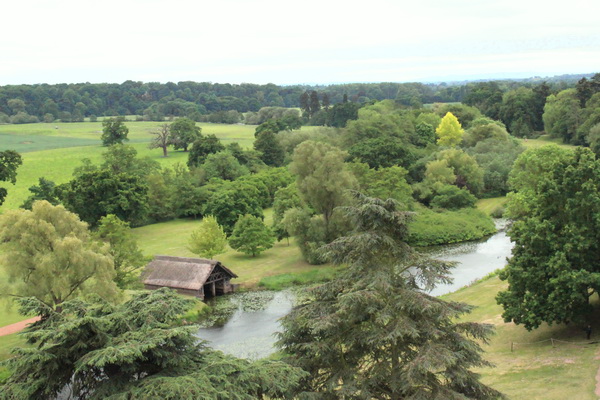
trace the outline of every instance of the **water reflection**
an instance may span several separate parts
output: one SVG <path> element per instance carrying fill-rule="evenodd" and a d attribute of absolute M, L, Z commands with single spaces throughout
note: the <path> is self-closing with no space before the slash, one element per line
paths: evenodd
<path fill-rule="evenodd" d="M 255 359 L 266 357 L 276 351 L 274 344 L 276 340 L 275 332 L 280 331 L 280 318 L 286 315 L 291 311 L 294 297 L 292 293 L 288 291 L 276 292 L 264 309 L 253 311 L 245 311 L 241 302 L 231 318 L 223 326 L 203 329 L 199 330 L 197 337 L 209 341 L 209 345 L 213 348 L 242 358 Z"/>
<path fill-rule="evenodd" d="M 513 244 L 505 232 L 506 224 L 506 220 L 497 220 L 497 227 L 500 231 L 486 240 L 459 244 L 441 246 L 428 250 L 429 255 L 442 260 L 453 261 L 457 263 L 456 267 L 451 270 L 451 274 L 453 281 L 451 284 L 439 285 L 431 291 L 431 294 L 437 296 L 452 292 L 471 283 L 476 280 L 481 278 L 492 272 L 505 266 L 507 262 L 507 258 L 510 257 Z"/>

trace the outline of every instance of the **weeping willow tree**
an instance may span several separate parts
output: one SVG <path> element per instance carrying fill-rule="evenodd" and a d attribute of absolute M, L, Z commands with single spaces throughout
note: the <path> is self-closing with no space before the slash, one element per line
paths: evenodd
<path fill-rule="evenodd" d="M 467 304 L 444 301 L 426 294 L 437 282 L 447 282 L 450 265 L 420 255 L 405 243 L 410 213 L 398 211 L 396 201 L 371 198 L 355 193 L 355 206 L 341 208 L 355 228 L 350 235 L 339 238 L 323 248 L 324 256 L 332 263 L 349 265 L 336 279 L 310 290 L 306 302 L 297 306 L 283 321 L 284 332 L 280 335 L 279 346 L 288 355 L 286 361 L 311 373 L 302 389 L 301 398 L 310 399 L 492 399 L 500 397 L 498 392 L 482 384 L 470 368 L 490 365 L 482 357 L 479 342 L 485 343 L 492 332 L 491 325 L 455 321 L 470 310 Z"/>
<path fill-rule="evenodd" d="M 15 349 L 14 356 L 7 364 L 12 374 L 0 388 L 0 399 L 56 399 L 58 394 L 61 399 L 163 399 L 201 400 L 230 399 L 242 400 L 291 398 L 304 372 L 281 362 L 243 360 L 209 349 L 194 335 L 198 328 L 194 326 L 180 326 L 179 317 L 193 304 L 191 300 L 182 298 L 167 288 L 151 292 L 140 292 L 122 305 L 114 306 L 102 301 L 88 302 L 73 300 L 63 303 L 63 312 L 59 314 L 33 297 L 22 301 L 23 311 L 32 311 L 43 316 L 42 320 L 29 327 L 24 334 L 30 347 Z"/>

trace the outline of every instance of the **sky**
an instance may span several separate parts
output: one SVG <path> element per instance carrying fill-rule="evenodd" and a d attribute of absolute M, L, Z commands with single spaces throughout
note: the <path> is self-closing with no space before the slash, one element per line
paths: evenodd
<path fill-rule="evenodd" d="M 127 80 L 166 82 L 190 81 L 224 83 L 322 84 L 360 82 L 434 82 L 459 80 L 542 77 L 571 73 L 600 72 L 600 0 L 545 1 L 531 0 L 362 0 L 305 0 L 294 2 L 267 0 L 101 0 L 12 0 L 3 6 L 0 27 L 0 85 L 47 83 L 121 83 Z"/>

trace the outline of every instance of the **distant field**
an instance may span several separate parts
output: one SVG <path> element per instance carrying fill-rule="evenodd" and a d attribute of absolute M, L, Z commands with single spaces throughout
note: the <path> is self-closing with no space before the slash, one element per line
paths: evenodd
<path fill-rule="evenodd" d="M 17 182 L 14 186 L 5 182 L 0 183 L 0 187 L 6 187 L 9 193 L 0 211 L 19 207 L 29 195 L 28 188 L 38 183 L 39 177 L 44 177 L 60 184 L 71 180 L 73 169 L 81 164 L 81 159 L 88 158 L 97 163 L 101 161 L 101 154 L 107 150 L 101 145 L 100 138 L 102 127 L 101 122 L 89 123 L 73 123 L 0 125 L 0 150 L 15 149 L 23 155 L 23 165 L 18 169 Z M 162 157 L 162 149 L 147 149 L 152 137 L 151 132 L 159 126 L 161 122 L 125 122 L 129 129 L 129 143 L 137 150 L 140 157 L 148 156 L 165 166 L 171 166 L 177 163 L 186 163 L 188 154 L 181 151 L 170 151 L 167 158 Z M 200 123 L 203 134 L 214 134 L 226 144 L 236 141 L 243 147 L 251 147 L 254 140 L 255 126 Z"/>
<path fill-rule="evenodd" d="M 598 356 L 600 333 L 600 312 L 591 319 L 594 323 L 591 343 L 586 342 L 583 329 L 575 324 L 549 326 L 545 325 L 531 332 L 512 323 L 504 323 L 501 317 L 502 308 L 494 302 L 498 291 L 505 289 L 507 285 L 496 277 L 493 277 L 443 297 L 448 300 L 459 301 L 478 306 L 465 320 L 494 324 L 497 332 L 491 339 L 490 345 L 484 345 L 485 358 L 495 364 L 495 368 L 485 368 L 480 370 L 483 382 L 499 390 L 514 400 L 525 400 L 534 399 L 557 400 L 570 399 L 587 400 L 598 399 L 594 394 L 595 384 L 595 377 L 599 367 Z M 549 340 L 551 338 L 575 343 L 565 343 L 557 342 L 554 348 Z M 516 342 L 513 353 L 511 351 L 511 342 Z M 534 344 L 526 344 L 540 341 L 545 342 Z"/>
<path fill-rule="evenodd" d="M 555 138 L 548 135 L 543 135 L 538 138 L 534 139 L 519 139 L 522 145 L 523 145 L 527 148 L 538 148 L 550 144 L 555 144 L 560 147 L 567 148 L 575 148 L 575 146 L 568 144 L 564 144 L 561 138 Z"/>

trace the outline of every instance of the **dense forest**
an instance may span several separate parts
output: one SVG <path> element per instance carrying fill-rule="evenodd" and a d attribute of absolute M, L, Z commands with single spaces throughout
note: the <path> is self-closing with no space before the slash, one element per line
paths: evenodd
<path fill-rule="evenodd" d="M 340 103 L 346 99 L 351 102 L 360 103 L 393 99 L 406 106 L 416 106 L 438 102 L 460 102 L 472 98 L 482 83 L 437 83 L 433 84 L 413 83 L 359 83 L 322 86 L 303 85 L 279 86 L 272 84 L 225 84 L 202 82 L 188 82 L 168 83 L 127 81 L 121 84 L 104 83 L 13 85 L 0 87 L 0 123 L 28 123 L 41 121 L 50 122 L 57 120 L 64 122 L 75 122 L 100 116 L 135 115 L 146 120 L 162 120 L 169 117 L 186 116 L 197 121 L 234 123 L 241 122 L 244 117 L 241 113 L 256 112 L 263 107 L 301 107 L 302 94 L 315 92 L 323 106 Z M 573 86 L 579 80 L 589 75 L 569 75 L 545 79 L 509 80 L 492 83 L 494 97 L 519 88 L 532 89 L 544 81 L 549 86 L 537 94 L 542 95 L 547 91 L 554 93 Z M 474 97 L 471 102 L 478 102 Z"/>

